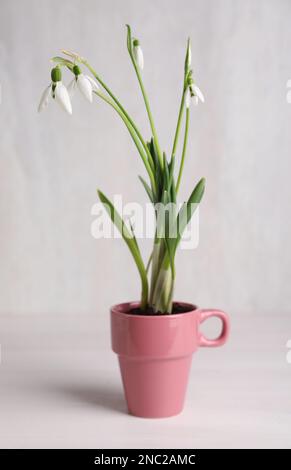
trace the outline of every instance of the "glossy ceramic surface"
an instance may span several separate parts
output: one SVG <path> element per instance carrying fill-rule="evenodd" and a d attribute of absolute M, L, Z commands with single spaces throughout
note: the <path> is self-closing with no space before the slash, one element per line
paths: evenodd
<path fill-rule="evenodd" d="M 118 355 L 123 384 L 129 412 L 136 416 L 152 418 L 173 416 L 182 411 L 193 352 L 200 346 L 214 347 L 223 345 L 227 339 L 229 332 L 229 321 L 227 315 L 219 310 L 199 309 L 193 305 L 179 302 L 179 304 L 185 306 L 186 313 L 152 316 L 144 315 L 136 315 L 128 313 L 132 308 L 138 307 L 138 302 L 120 304 L 111 308 L 111 321 L 112 349 Z M 213 316 L 220 318 L 222 322 L 222 330 L 220 336 L 215 339 L 207 339 L 199 330 L 200 323 Z"/>

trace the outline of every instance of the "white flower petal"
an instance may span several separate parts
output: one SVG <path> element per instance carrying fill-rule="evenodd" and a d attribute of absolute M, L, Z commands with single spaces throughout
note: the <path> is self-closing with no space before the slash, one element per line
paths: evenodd
<path fill-rule="evenodd" d="M 205 99 L 203 94 L 200 89 L 197 85 L 193 85 L 193 90 L 195 94 L 200 100 L 203 104 L 205 101 Z"/>
<path fill-rule="evenodd" d="M 135 46 L 133 50 L 134 54 L 134 55 L 136 62 L 141 70 L 143 70 L 144 66 L 144 59 L 142 50 L 140 46 L 138 45 L 139 46 Z"/>
<path fill-rule="evenodd" d="M 69 84 L 67 87 L 67 90 L 69 94 L 70 98 L 72 98 L 75 94 L 76 89 L 77 85 L 75 77 Z"/>
<path fill-rule="evenodd" d="M 56 83 L 55 94 L 55 99 L 66 112 L 71 115 L 72 113 L 72 107 L 69 94 L 67 89 L 64 84 L 60 81 Z"/>
<path fill-rule="evenodd" d="M 196 95 L 192 97 L 193 102 L 194 106 L 197 106 L 199 101 L 198 96 L 197 97 Z"/>
<path fill-rule="evenodd" d="M 41 97 L 40 102 L 38 108 L 38 112 L 40 112 L 44 110 L 48 105 L 50 96 L 51 96 L 51 85 L 49 85 L 44 91 Z"/>
<path fill-rule="evenodd" d="M 92 85 L 91 83 L 85 75 L 81 74 L 80 73 L 77 77 L 77 84 L 80 91 L 89 102 L 92 103 L 93 99 L 92 92 Z"/>
<path fill-rule="evenodd" d="M 93 91 L 98 91 L 100 88 L 97 82 L 91 77 L 87 75 L 84 76 L 90 81 L 90 82 L 92 86 Z"/>
<path fill-rule="evenodd" d="M 189 108 L 190 107 L 191 97 L 189 88 L 187 88 L 185 96 L 185 100 L 186 108 Z"/>

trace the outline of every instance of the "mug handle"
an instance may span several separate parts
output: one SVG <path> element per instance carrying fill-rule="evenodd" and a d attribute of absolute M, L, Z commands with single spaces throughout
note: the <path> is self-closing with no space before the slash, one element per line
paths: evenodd
<path fill-rule="evenodd" d="M 212 309 L 200 309 L 199 312 L 199 323 L 201 324 L 206 320 L 211 317 L 215 317 L 219 318 L 222 322 L 222 327 L 221 334 L 217 338 L 213 339 L 209 339 L 205 337 L 201 332 L 199 335 L 199 346 L 206 347 L 216 347 L 221 346 L 227 341 L 229 334 L 230 324 L 228 316 L 226 313 L 220 310 Z"/>

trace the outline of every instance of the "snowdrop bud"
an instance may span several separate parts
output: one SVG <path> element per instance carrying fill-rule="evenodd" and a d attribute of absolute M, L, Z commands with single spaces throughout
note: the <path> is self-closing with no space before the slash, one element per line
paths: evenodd
<path fill-rule="evenodd" d="M 51 71 L 51 78 L 53 83 L 56 83 L 62 80 L 62 75 L 61 70 L 59 66 L 55 66 Z"/>
<path fill-rule="evenodd" d="M 133 51 L 135 60 L 140 69 L 143 70 L 144 66 L 144 60 L 143 53 L 138 40 L 136 39 L 134 39 L 133 44 Z"/>

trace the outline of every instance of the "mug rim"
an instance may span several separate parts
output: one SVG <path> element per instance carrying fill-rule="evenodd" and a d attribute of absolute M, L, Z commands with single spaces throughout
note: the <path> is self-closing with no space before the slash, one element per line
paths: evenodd
<path fill-rule="evenodd" d="M 154 320 L 161 319 L 180 318 L 183 316 L 188 314 L 195 313 L 199 310 L 198 306 L 192 303 L 183 301 L 173 301 L 173 304 L 178 304 L 184 306 L 189 309 L 184 312 L 173 314 L 168 314 L 146 315 L 141 315 L 128 312 L 129 308 L 136 308 L 140 306 L 140 301 L 130 301 L 128 302 L 124 302 L 117 304 L 113 305 L 110 309 L 111 313 L 123 315 L 129 318 L 136 318 L 149 319 L 147 320 L 154 319 Z"/>

